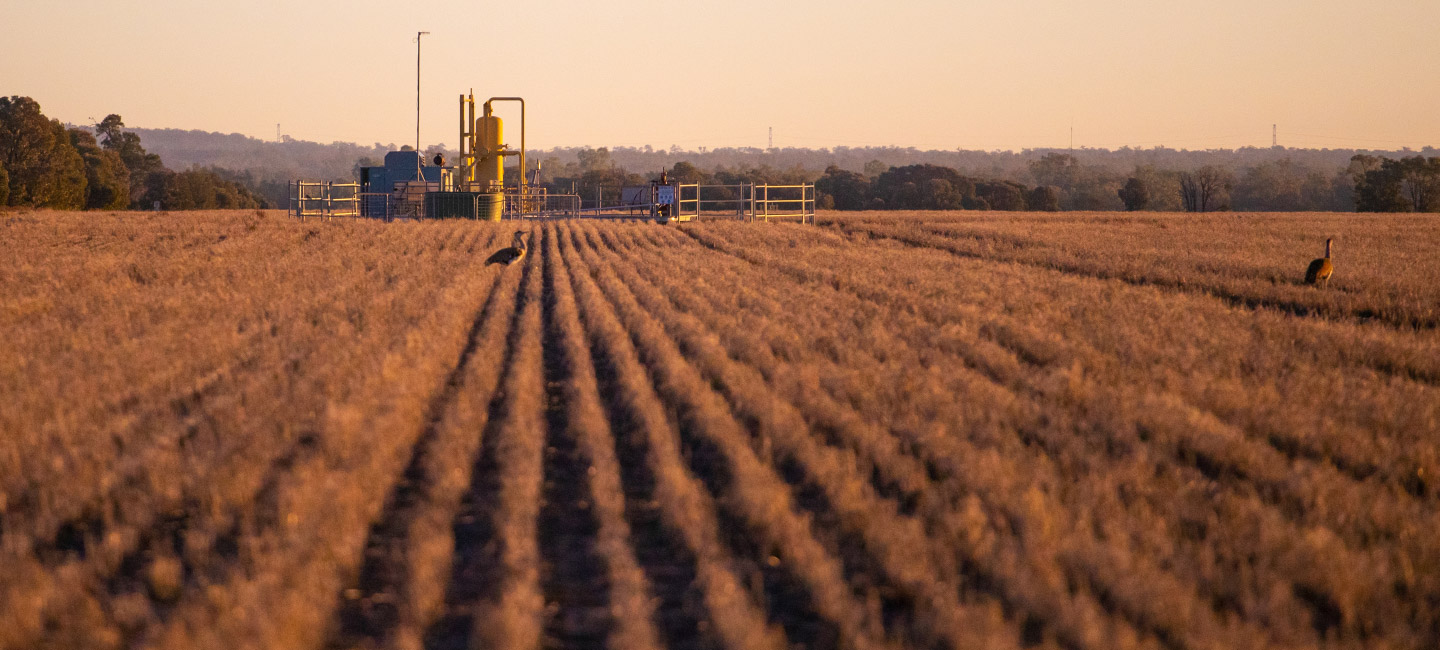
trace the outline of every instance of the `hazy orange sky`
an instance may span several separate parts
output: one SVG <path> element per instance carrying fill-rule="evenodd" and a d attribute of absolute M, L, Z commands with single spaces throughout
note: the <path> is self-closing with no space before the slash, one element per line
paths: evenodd
<path fill-rule="evenodd" d="M 0 93 L 38 99 L 47 115 L 78 124 L 119 112 L 129 126 L 235 132 L 274 140 L 277 122 L 286 135 L 303 140 L 414 143 L 415 31 L 424 30 L 422 141 L 456 146 L 456 97 L 473 87 L 477 96 L 522 95 L 528 100 L 529 146 L 766 146 L 766 127 L 774 127 L 775 146 L 895 145 L 942 149 L 1008 149 L 1067 146 L 1073 121 L 1075 146 L 1207 148 L 1270 144 L 1271 123 L 1278 123 L 1282 146 L 1398 148 L 1440 145 L 1440 0 L 1225 0 L 963 1 L 737 0 L 726 3 L 636 0 L 621 2 L 376 2 L 0 0 Z"/>

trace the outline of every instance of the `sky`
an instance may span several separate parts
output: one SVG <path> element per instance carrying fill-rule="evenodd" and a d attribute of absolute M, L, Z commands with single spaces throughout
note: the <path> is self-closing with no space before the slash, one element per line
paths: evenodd
<path fill-rule="evenodd" d="M 422 41 L 421 142 L 457 146 L 457 97 L 473 89 L 477 97 L 524 96 L 529 149 L 560 146 L 765 147 L 772 127 L 775 147 L 889 146 L 999 150 L 1072 146 L 1078 147 L 1199 149 L 1270 145 L 1273 123 L 1284 146 L 1393 149 L 1440 146 L 1440 0 L 1205 0 L 949 0 L 823 0 L 459 2 L 126 0 L 0 0 L 0 94 L 34 97 L 48 116 L 83 125 L 118 112 L 131 127 L 197 129 L 275 139 L 277 130 L 300 141 L 414 144 L 416 123 L 416 31 L 429 31 Z M 501 105 L 509 145 L 518 146 L 518 108 Z"/>

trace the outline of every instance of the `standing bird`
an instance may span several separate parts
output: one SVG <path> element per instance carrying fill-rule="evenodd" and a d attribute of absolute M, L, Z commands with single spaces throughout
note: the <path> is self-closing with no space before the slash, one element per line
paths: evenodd
<path fill-rule="evenodd" d="M 525 237 L 530 232 L 522 230 L 516 231 L 510 247 L 501 249 L 492 254 L 486 261 L 486 265 L 497 264 L 505 264 L 507 266 L 524 259 L 527 249 Z"/>
<path fill-rule="evenodd" d="M 1307 284 L 1318 284 L 1323 281 L 1324 286 L 1328 289 L 1328 282 L 1333 272 L 1333 265 L 1331 259 L 1331 254 L 1333 238 L 1327 238 L 1324 257 L 1312 261 L 1307 270 L 1305 280 Z"/>

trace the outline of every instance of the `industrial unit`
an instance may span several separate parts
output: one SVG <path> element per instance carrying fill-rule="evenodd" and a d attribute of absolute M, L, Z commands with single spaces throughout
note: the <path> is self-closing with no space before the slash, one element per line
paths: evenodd
<path fill-rule="evenodd" d="M 419 151 L 393 151 L 386 154 L 383 165 L 360 168 L 358 183 L 291 182 L 290 213 L 297 217 L 351 216 L 390 219 L 463 218 L 499 221 L 508 218 L 589 217 L 649 218 L 663 223 L 694 220 L 703 213 L 733 215 L 748 219 L 797 218 L 802 222 L 814 222 L 815 191 L 812 184 L 778 186 L 753 184 L 726 186 L 669 183 L 665 173 L 647 186 L 622 188 L 620 204 L 607 206 L 598 201 L 586 208 L 579 195 L 555 193 L 527 179 L 525 101 L 519 97 L 493 97 L 481 103 L 478 117 L 474 92 L 459 97 L 459 160 L 449 167 L 439 154 L 427 165 Z M 504 122 L 495 112 L 495 103 L 517 102 L 520 113 L 520 148 L 512 150 L 504 140 Z M 505 176 L 505 158 L 516 157 L 520 172 L 508 185 Z"/>

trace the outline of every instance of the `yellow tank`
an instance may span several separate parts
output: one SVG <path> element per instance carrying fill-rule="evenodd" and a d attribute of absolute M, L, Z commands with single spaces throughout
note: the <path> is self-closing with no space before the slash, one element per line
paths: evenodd
<path fill-rule="evenodd" d="M 503 139 L 503 124 L 501 118 L 489 113 L 476 119 L 474 130 L 476 137 L 475 153 L 477 160 L 476 180 L 482 187 L 498 189 L 503 186 L 504 157 L 500 154 L 504 150 Z"/>
<path fill-rule="evenodd" d="M 503 216 L 504 202 L 503 194 L 499 193 L 484 193 L 478 195 L 477 204 L 479 214 L 477 215 L 478 219 L 493 221 L 501 221 Z"/>

